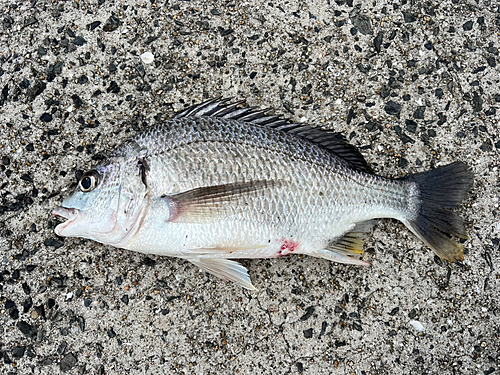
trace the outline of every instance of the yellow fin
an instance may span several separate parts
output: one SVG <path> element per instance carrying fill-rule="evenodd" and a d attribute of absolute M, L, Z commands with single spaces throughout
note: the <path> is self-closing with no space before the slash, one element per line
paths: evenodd
<path fill-rule="evenodd" d="M 355 237 L 351 237 L 350 235 L 346 235 L 339 240 L 333 243 L 329 244 L 328 249 L 340 254 L 346 255 L 349 254 L 354 255 L 358 255 L 363 254 L 363 250 L 364 242 L 362 239 Z"/>
<path fill-rule="evenodd" d="M 375 222 L 374 220 L 367 221 L 356 223 L 355 227 L 350 231 L 346 233 L 341 237 L 333 241 L 328 245 L 327 249 L 335 252 L 342 255 L 358 255 L 363 254 L 363 250 L 364 242 L 362 238 L 366 232 L 368 232 L 373 226 Z"/>

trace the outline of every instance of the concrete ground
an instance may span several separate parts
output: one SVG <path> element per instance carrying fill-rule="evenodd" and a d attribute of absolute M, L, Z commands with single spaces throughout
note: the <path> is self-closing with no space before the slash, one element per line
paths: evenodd
<path fill-rule="evenodd" d="M 258 374 L 500 374 L 499 260 L 500 224 L 498 201 L 500 91 L 499 87 L 500 5 L 496 0 L 378 1 L 333 0 L 246 2 L 171 1 L 39 0 L 0 3 L 0 374 Z M 465 242 L 465 262 L 446 265 L 397 221 L 382 220 L 367 237 L 364 257 L 372 267 L 352 267 L 301 256 L 243 262 L 259 292 L 251 292 L 218 280 L 182 260 L 132 253 L 81 239 L 58 238 L 53 231 L 58 221 L 49 214 L 75 186 L 76 175 L 90 168 L 130 135 L 169 116 L 186 105 L 219 95 L 247 99 L 250 105 L 272 107 L 288 117 L 342 132 L 362 153 L 380 176 L 406 176 L 460 159 L 475 172 L 474 187 L 460 210 L 467 223 L 470 240 Z M 155 61 L 147 64 L 140 55 L 150 51 Z"/>

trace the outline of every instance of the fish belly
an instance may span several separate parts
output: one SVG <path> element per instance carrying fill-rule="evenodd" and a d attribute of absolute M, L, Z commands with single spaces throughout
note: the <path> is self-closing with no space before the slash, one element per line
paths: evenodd
<path fill-rule="evenodd" d="M 324 193 L 321 199 L 314 200 L 307 196 L 297 197 L 291 194 L 289 200 L 282 200 L 288 196 L 283 189 L 272 197 L 264 195 L 243 201 L 224 217 L 206 218 L 207 222 L 169 222 L 163 210 L 157 209 L 153 206 L 137 234 L 129 240 L 125 248 L 145 253 L 183 257 L 204 256 L 212 258 L 262 258 L 279 257 L 292 254 L 313 254 L 355 228 L 355 224 L 375 218 L 390 217 L 397 218 L 402 215 L 398 205 L 399 199 L 365 197 L 361 199 L 352 199 L 354 187 L 349 192 L 349 197 L 332 197 Z M 324 200 L 325 194 L 330 201 Z M 378 191 L 375 196 L 382 195 Z"/>

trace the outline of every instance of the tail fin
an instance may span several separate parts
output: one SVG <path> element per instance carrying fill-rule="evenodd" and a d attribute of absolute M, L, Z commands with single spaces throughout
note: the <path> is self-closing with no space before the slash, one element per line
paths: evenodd
<path fill-rule="evenodd" d="M 467 165 L 457 162 L 426 172 L 409 176 L 405 180 L 416 182 L 419 193 L 419 203 L 417 207 L 418 212 L 413 220 L 404 220 L 405 225 L 418 237 L 428 245 L 441 259 L 451 261 L 463 260 L 463 245 L 453 240 L 450 236 L 468 239 L 463 220 L 457 213 L 450 210 L 459 206 L 472 186 L 473 176 Z"/>

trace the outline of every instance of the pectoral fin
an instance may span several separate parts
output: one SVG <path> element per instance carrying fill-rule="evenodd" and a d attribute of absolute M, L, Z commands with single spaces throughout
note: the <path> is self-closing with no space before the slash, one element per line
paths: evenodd
<path fill-rule="evenodd" d="M 214 186 L 202 187 L 170 195 L 165 195 L 161 197 L 168 205 L 170 213 L 169 222 L 182 223 L 202 223 L 209 222 L 222 216 L 228 216 L 235 212 L 237 204 L 244 204 L 241 199 L 243 197 L 249 197 L 263 190 L 272 188 L 280 184 L 276 181 L 268 180 L 257 180 L 259 181 L 240 182 Z"/>
<path fill-rule="evenodd" d="M 247 269 L 239 263 L 235 261 L 225 259 L 207 258 L 184 258 L 194 264 L 203 270 L 211 274 L 227 281 L 231 281 L 240 286 L 247 289 L 256 291 L 257 289 L 253 285 L 248 275 Z"/>

